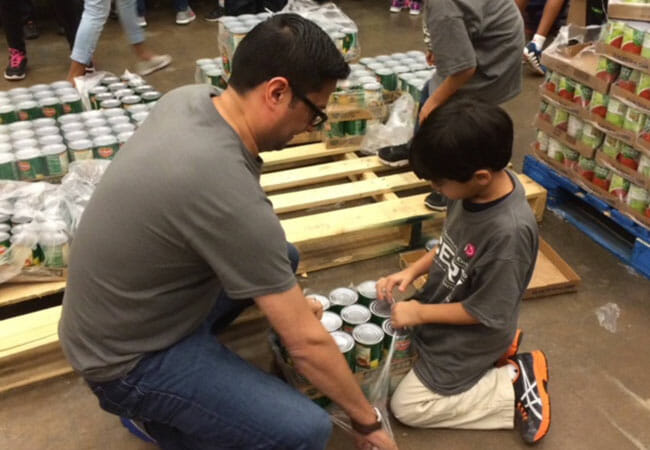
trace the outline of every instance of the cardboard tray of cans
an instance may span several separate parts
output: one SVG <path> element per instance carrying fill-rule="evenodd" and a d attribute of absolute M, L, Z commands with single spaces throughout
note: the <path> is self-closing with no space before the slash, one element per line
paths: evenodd
<path fill-rule="evenodd" d="M 624 19 L 631 20 L 650 21 L 650 4 L 641 2 L 635 3 L 625 2 L 610 0 L 607 9 L 607 14 L 610 19 Z"/>
<path fill-rule="evenodd" d="M 595 158 L 598 164 L 606 167 L 624 177 L 635 184 L 650 190 L 650 177 L 646 177 L 645 175 L 613 158 L 601 151 L 598 151 Z"/>
<path fill-rule="evenodd" d="M 549 70 L 557 72 L 602 93 L 607 93 L 611 82 L 598 77 L 599 55 L 595 53 L 595 47 L 591 44 L 577 44 L 571 46 L 551 48 L 542 53 L 542 64 L 546 66 Z"/>
<path fill-rule="evenodd" d="M 650 73 L 650 59 L 640 55 L 626 51 L 601 41 L 600 41 L 595 44 L 595 51 L 620 64 L 649 73 Z"/>

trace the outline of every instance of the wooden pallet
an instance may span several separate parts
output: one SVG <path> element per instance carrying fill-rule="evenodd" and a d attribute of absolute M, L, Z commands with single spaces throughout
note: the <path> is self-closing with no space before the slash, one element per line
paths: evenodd
<path fill-rule="evenodd" d="M 397 170 L 386 167 L 374 156 L 358 155 L 354 147 L 328 149 L 323 142 L 266 154 L 261 184 L 268 194 L 279 216 L 288 241 L 297 246 L 301 253 L 300 272 L 307 272 L 402 251 L 422 242 L 428 236 L 438 236 L 445 214 L 430 211 L 424 205 L 424 199 L 429 191 L 427 183 L 407 170 Z M 57 339 L 57 326 L 61 308 L 57 306 L 40 311 L 4 320 L 0 329 L 0 392 L 73 371 L 63 358 Z M 546 191 L 524 175 L 519 175 L 530 203 L 539 221 L 545 208 Z M 38 292 L 28 295 L 21 291 L 6 294 L 8 304 L 12 296 L 17 301 L 38 296 Z M 2 286 L 0 290 L 0 299 L 4 298 L 1 294 L 12 287 Z M 53 286 L 42 286 L 46 296 Z M 260 315 L 253 311 L 250 317 L 256 318 Z M 61 291 L 64 286 L 58 285 L 55 290 Z"/>

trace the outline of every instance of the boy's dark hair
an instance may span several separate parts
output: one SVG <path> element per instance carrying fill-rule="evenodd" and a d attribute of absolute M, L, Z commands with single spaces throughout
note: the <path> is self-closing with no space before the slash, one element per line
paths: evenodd
<path fill-rule="evenodd" d="M 508 114 L 500 107 L 469 99 L 453 100 L 434 110 L 422 123 L 412 142 L 409 159 L 411 167 L 418 177 L 434 181 L 446 179 L 467 183 L 478 169 L 487 169 L 498 171 L 504 169 L 511 158 L 513 139 L 513 123 Z"/>
<path fill-rule="evenodd" d="M 289 80 L 291 87 L 303 95 L 320 90 L 326 81 L 344 79 L 350 74 L 350 68 L 329 36 L 316 24 L 296 14 L 278 14 L 257 25 L 245 37 L 238 46 L 232 61 L 232 73 L 228 82 L 239 94 L 243 94 L 273 77 L 281 76 Z"/>

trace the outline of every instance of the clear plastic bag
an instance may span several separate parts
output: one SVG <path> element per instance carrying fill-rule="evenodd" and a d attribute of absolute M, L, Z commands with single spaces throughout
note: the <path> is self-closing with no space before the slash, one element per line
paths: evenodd
<path fill-rule="evenodd" d="M 366 154 L 376 154 L 381 147 L 405 144 L 413 137 L 415 120 L 415 103 L 412 97 L 408 94 L 403 94 L 392 105 L 389 117 L 385 124 L 378 121 L 370 121 L 367 126 L 366 133 L 361 144 L 361 151 Z"/>
<path fill-rule="evenodd" d="M 617 321 L 620 315 L 620 310 L 619 306 L 615 303 L 610 302 L 596 309 L 595 312 L 600 326 L 601 326 L 611 333 L 616 333 L 617 329 Z"/>

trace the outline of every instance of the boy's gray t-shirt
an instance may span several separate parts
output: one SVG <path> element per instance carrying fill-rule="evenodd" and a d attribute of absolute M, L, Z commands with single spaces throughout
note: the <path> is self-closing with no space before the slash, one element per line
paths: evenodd
<path fill-rule="evenodd" d="M 426 0 L 425 11 L 425 19 L 431 38 L 431 48 L 434 55 L 437 70 L 429 85 L 431 93 L 449 76 L 476 66 L 476 74 L 453 96 L 474 98 L 493 104 L 500 104 L 516 96 L 522 89 L 522 52 L 525 45 L 524 27 L 520 12 L 513 0 Z"/>
<path fill-rule="evenodd" d="M 514 189 L 505 199 L 485 210 L 471 213 L 465 209 L 462 201 L 450 201 L 438 253 L 430 269 L 428 281 L 417 297 L 422 303 L 433 304 L 452 302 L 461 302 L 466 311 L 481 323 L 474 325 L 457 325 L 429 324 L 417 326 L 414 331 L 414 342 L 419 354 L 414 370 L 420 381 L 433 391 L 442 395 L 454 395 L 468 390 L 487 372 L 509 347 L 516 332 L 520 302 L 532 276 L 538 249 L 538 233 L 536 221 L 526 199 L 524 188 L 513 173 L 508 172 L 515 185 Z"/>
<path fill-rule="evenodd" d="M 286 291 L 295 285 L 296 280 L 289 263 L 285 235 L 271 204 L 259 183 L 262 160 L 253 156 L 215 108 L 211 97 L 217 93 L 208 86 L 193 85 L 173 90 L 161 99 L 142 126 L 116 156 L 99 184 L 84 213 L 72 246 L 68 280 L 59 327 L 60 342 L 69 361 L 87 379 L 100 382 L 118 378 L 133 368 L 144 354 L 167 348 L 194 331 L 203 323 L 222 289 L 233 299 L 242 299 Z"/>

